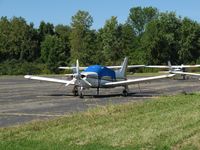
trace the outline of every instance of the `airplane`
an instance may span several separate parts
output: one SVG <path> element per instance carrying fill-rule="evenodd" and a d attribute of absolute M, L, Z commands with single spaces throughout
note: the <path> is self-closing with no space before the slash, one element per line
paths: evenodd
<path fill-rule="evenodd" d="M 186 69 L 191 68 L 199 68 L 200 66 L 200 65 L 182 65 L 184 64 L 180 65 L 171 65 L 171 63 L 172 62 L 168 61 L 168 66 L 166 65 L 147 65 L 144 67 L 148 68 L 152 68 L 169 69 L 169 73 L 178 75 L 178 74 L 182 76 L 184 80 L 186 79 L 186 75 L 195 76 L 199 76 L 200 78 L 200 74 L 188 72 L 186 72 Z"/>
<path fill-rule="evenodd" d="M 176 74 L 170 74 L 157 76 L 140 78 L 134 79 L 127 79 L 126 74 L 127 67 L 128 62 L 128 58 L 126 57 L 120 67 L 118 66 L 114 67 L 114 66 L 109 67 L 98 65 L 94 65 L 87 67 L 81 72 L 80 73 L 79 63 L 78 59 L 76 62 L 76 66 L 71 68 L 76 72 L 73 75 L 71 80 L 58 79 L 52 78 L 42 77 L 29 75 L 25 75 L 24 78 L 28 79 L 51 82 L 64 84 L 66 86 L 72 85 L 73 86 L 73 90 L 72 91 L 74 95 L 74 96 L 78 96 L 82 99 L 84 97 L 83 92 L 84 89 L 95 88 L 97 89 L 97 95 L 99 95 L 99 89 L 102 88 L 109 88 L 120 87 L 118 86 L 124 87 L 122 94 L 124 96 L 128 96 L 128 94 L 129 90 L 128 85 L 133 84 L 149 81 L 173 77 Z M 112 68 L 119 68 L 119 69 L 115 70 L 109 69 Z"/>

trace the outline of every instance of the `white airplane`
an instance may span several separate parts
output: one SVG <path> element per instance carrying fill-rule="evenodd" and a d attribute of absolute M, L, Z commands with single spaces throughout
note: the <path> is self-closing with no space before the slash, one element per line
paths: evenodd
<path fill-rule="evenodd" d="M 186 75 L 195 76 L 199 76 L 200 78 L 200 74 L 188 72 L 186 72 L 186 69 L 191 68 L 199 68 L 200 66 L 200 65 L 182 65 L 184 64 L 180 65 L 171 65 L 171 63 L 172 62 L 168 61 L 168 66 L 166 65 L 149 65 L 144 67 L 150 68 L 154 68 L 167 69 L 169 70 L 169 73 L 173 74 L 177 74 L 178 76 L 178 74 L 182 76 L 183 78 L 184 80 L 186 76 Z"/>
<path fill-rule="evenodd" d="M 83 98 L 83 91 L 84 89 L 95 88 L 97 89 L 97 96 L 99 93 L 99 89 L 102 88 L 111 88 L 120 86 L 124 87 L 123 94 L 123 96 L 127 96 L 129 91 L 128 86 L 128 85 L 133 84 L 141 83 L 142 82 L 155 80 L 173 77 L 175 74 L 160 75 L 160 76 L 149 77 L 133 79 L 127 79 L 126 76 L 126 72 L 128 60 L 128 58 L 125 58 L 122 64 L 118 70 L 113 70 L 109 68 L 111 68 L 118 68 L 118 66 L 113 66 L 107 67 L 99 65 L 95 65 L 87 67 L 84 71 L 80 72 L 79 67 L 79 63 L 77 59 L 76 66 L 76 67 L 71 69 L 75 69 L 76 72 L 74 73 L 72 78 L 71 80 L 67 80 L 51 78 L 28 75 L 23 76 L 28 79 L 29 79 L 52 82 L 64 84 L 67 86 L 72 85 L 73 87 L 73 91 L 74 96 L 80 96 L 80 98 Z"/>

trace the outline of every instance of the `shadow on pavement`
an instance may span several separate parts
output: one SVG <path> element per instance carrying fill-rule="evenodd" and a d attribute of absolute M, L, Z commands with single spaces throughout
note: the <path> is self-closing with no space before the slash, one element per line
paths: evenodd
<path fill-rule="evenodd" d="M 132 92 L 127 95 L 129 96 L 125 96 L 127 97 L 152 97 L 156 95 L 160 95 L 159 94 L 153 91 L 148 91 L 146 92 Z M 119 97 L 124 97 L 124 98 L 126 97 L 124 96 L 120 93 L 115 94 L 117 93 L 113 94 L 102 94 L 98 95 L 94 94 L 84 94 L 84 97 L 99 98 Z M 58 97 L 62 96 L 71 97 L 78 97 L 80 96 L 75 96 L 72 94 L 51 94 L 49 95 L 42 95 L 45 96 L 53 96 L 57 97 L 58 95 Z"/>

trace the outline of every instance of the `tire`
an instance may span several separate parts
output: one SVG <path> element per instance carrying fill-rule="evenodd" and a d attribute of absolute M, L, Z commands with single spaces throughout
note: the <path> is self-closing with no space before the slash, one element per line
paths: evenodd
<path fill-rule="evenodd" d="M 128 94 L 127 90 L 123 90 L 123 93 L 122 93 L 125 98 L 126 96 L 127 98 Z"/>
<path fill-rule="evenodd" d="M 84 98 L 83 94 L 81 92 L 79 97 L 81 98 Z"/>

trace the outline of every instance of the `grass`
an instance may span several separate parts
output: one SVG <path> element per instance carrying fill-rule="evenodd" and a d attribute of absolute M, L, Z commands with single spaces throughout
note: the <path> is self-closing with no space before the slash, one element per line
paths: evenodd
<path fill-rule="evenodd" d="M 115 149 L 119 150 L 140 149 L 153 149 L 157 150 L 178 149 L 184 150 L 191 149 L 196 150 L 200 149 L 200 94 L 190 94 L 186 95 L 170 96 L 166 97 L 156 98 L 150 101 L 137 102 L 125 104 L 104 106 L 89 110 L 87 112 L 79 113 L 56 119 L 47 121 L 38 121 L 18 126 L 0 129 L 0 149 L 4 150 L 19 149 L 39 149 L 43 150 L 66 149 L 73 150 L 71 149 L 81 150 L 88 149 L 86 150 L 103 149 L 110 150 Z"/>

